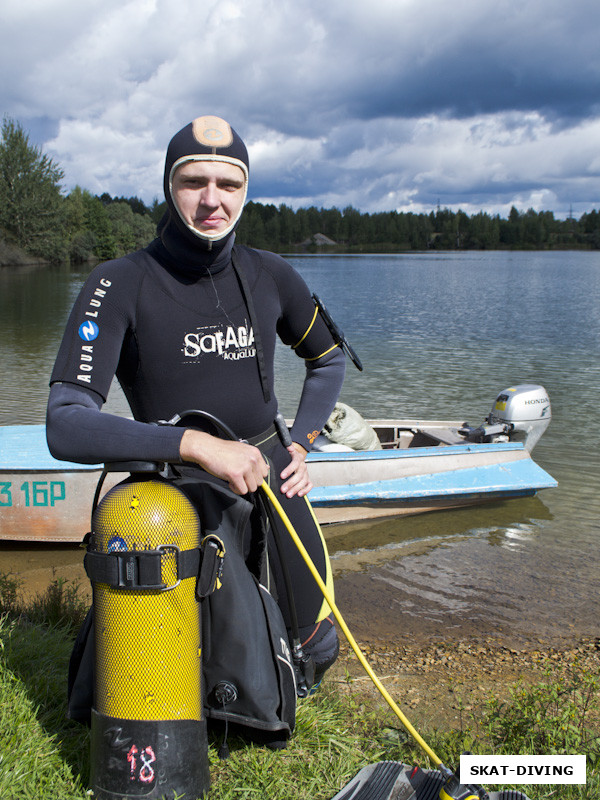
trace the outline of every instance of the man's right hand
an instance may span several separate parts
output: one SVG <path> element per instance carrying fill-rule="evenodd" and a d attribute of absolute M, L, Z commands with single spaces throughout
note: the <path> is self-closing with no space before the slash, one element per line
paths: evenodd
<path fill-rule="evenodd" d="M 246 443 L 224 440 L 201 431 L 186 429 L 180 442 L 180 455 L 183 461 L 196 463 L 211 474 L 227 482 L 233 492 L 240 495 L 256 491 L 268 474 L 269 468 L 259 449 Z"/>

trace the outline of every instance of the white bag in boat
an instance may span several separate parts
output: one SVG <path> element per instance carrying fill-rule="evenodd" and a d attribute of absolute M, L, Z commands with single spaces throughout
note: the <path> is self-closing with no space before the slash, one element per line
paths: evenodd
<path fill-rule="evenodd" d="M 323 428 L 323 432 L 330 441 L 348 446 L 354 450 L 374 450 L 383 449 L 375 431 L 357 411 L 344 403 L 338 402 Z"/>

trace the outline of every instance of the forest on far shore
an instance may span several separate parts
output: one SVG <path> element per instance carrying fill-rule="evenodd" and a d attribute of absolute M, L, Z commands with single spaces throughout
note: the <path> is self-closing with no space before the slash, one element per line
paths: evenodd
<path fill-rule="evenodd" d="M 472 215 L 439 207 L 429 213 L 397 212 L 364 213 L 352 207 L 323 209 L 314 207 L 294 209 L 285 205 L 262 204 L 248 201 L 237 230 L 236 242 L 281 253 L 304 252 L 397 252 L 430 250 L 519 249 L 600 249 L 600 211 L 593 209 L 578 218 L 556 219 L 551 211 L 520 211 L 513 207 L 506 219 L 483 212 Z M 111 259 L 145 246 L 154 238 L 157 224 L 166 210 L 166 203 L 155 200 L 150 207 L 137 197 L 112 197 L 107 193 L 97 196 L 78 186 L 65 196 L 61 184 L 64 175 L 60 166 L 30 142 L 28 135 L 18 122 L 4 118 L 0 141 L 0 264 L 15 263 L 18 253 L 51 262 L 68 261 L 78 263 Z"/>

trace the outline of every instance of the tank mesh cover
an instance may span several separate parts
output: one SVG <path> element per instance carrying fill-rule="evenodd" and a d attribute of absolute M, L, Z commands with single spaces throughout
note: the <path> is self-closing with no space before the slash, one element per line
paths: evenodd
<path fill-rule="evenodd" d="M 96 667 L 97 673 L 95 706 L 100 713 L 123 719 L 142 720 L 200 720 L 202 716 L 201 687 L 201 642 L 200 609 L 195 597 L 195 579 L 187 578 L 174 588 L 166 591 L 121 589 L 98 583 L 94 585 Z M 91 547 L 100 553 L 130 550 L 153 550 L 173 544 L 183 551 L 200 545 L 200 524 L 194 508 L 180 490 L 166 482 L 152 481 L 127 481 L 111 489 L 105 496 L 94 514 Z M 176 583 L 176 552 L 165 550 L 161 562 L 162 581 L 168 586 Z"/>

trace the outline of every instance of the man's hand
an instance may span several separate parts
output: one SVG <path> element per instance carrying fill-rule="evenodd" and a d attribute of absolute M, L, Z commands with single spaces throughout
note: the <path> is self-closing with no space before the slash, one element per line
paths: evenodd
<path fill-rule="evenodd" d="M 305 459 L 308 451 L 298 443 L 294 442 L 287 449 L 291 457 L 291 463 L 281 472 L 280 477 L 284 482 L 281 487 L 281 492 L 290 498 L 296 495 L 303 498 L 313 487 L 313 485 L 309 478 Z"/>
<path fill-rule="evenodd" d="M 233 492 L 240 495 L 256 491 L 268 474 L 269 468 L 259 449 L 246 443 L 224 440 L 201 431 L 186 429 L 180 443 L 180 455 L 183 461 L 192 462 L 197 464 L 213 475 L 226 481 Z"/>

